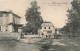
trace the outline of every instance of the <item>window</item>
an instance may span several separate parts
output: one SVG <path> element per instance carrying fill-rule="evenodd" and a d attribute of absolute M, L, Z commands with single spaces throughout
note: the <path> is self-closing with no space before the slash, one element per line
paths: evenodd
<path fill-rule="evenodd" d="M 47 31 L 47 33 L 52 33 L 52 31 Z"/>
<path fill-rule="evenodd" d="M 43 28 L 46 29 L 46 27 Z"/>
<path fill-rule="evenodd" d="M 49 28 L 50 30 L 50 27 Z"/>

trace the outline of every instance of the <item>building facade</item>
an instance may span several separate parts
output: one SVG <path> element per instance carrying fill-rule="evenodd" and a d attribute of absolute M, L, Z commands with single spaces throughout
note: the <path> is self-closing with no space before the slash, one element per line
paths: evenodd
<path fill-rule="evenodd" d="M 39 35 L 42 36 L 50 36 L 54 35 L 55 31 L 55 29 L 54 25 L 50 22 L 44 22 L 43 24 L 42 22 L 41 29 L 38 30 Z"/>
<path fill-rule="evenodd" d="M 21 17 L 17 15 L 10 11 L 6 12 L 8 11 L 0 11 L 0 31 L 3 32 L 13 32 L 15 30 L 13 24 L 16 24 L 18 27 L 20 23 L 20 19 Z M 18 28 L 17 29 L 18 31 Z"/>

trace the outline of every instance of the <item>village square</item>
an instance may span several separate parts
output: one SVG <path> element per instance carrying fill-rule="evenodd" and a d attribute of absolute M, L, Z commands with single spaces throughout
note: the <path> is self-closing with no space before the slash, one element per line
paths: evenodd
<path fill-rule="evenodd" d="M 38 0 L 32 0 L 34 1 L 30 1 L 29 5 L 30 5 L 26 11 L 25 9 L 25 13 L 24 17 L 26 18 L 22 19 L 23 17 L 19 15 L 14 12 L 14 9 L 0 10 L 0 51 L 80 51 L 80 23 L 79 25 L 80 21 L 80 1 L 78 0 L 74 0 L 68 1 L 71 3 L 67 3 L 69 4 L 71 5 L 71 6 L 67 8 L 65 12 L 68 12 L 64 15 L 66 15 L 67 19 L 66 18 L 65 21 L 63 21 L 61 20 L 63 19 L 65 18 L 63 17 L 65 16 L 59 15 L 60 16 L 64 18 L 59 19 L 57 18 L 58 20 L 56 21 L 52 21 L 57 19 L 53 18 L 51 18 L 47 17 L 49 18 L 44 17 L 46 18 L 42 17 L 46 14 L 48 16 L 49 14 L 45 13 L 44 11 L 45 14 L 43 16 L 41 15 L 42 13 L 40 9 L 42 8 L 38 5 L 39 1 L 40 1 L 42 0 L 36 1 Z M 55 6 L 67 4 L 63 2 L 61 4 L 60 2 L 58 3 L 56 2 L 48 3 L 45 1 L 46 2 L 42 4 L 46 5 L 44 6 L 47 7 L 51 6 L 49 7 L 53 8 L 51 7 L 53 4 L 54 8 Z M 59 21 L 62 21 L 61 23 L 64 22 L 65 22 L 65 25 L 63 27 L 59 27 L 60 24 L 57 24 L 57 21 L 61 22 Z M 57 12 L 54 13 L 56 14 L 51 14 L 55 11 L 51 11 L 53 12 L 49 15 L 53 17 L 55 17 L 51 15 L 53 15 L 60 14 Z M 44 9 L 43 12 L 44 10 L 49 11 L 45 9 L 50 9 L 48 8 Z M 24 24 L 20 22 L 25 22 L 25 24 Z M 47 4 L 50 6 L 47 6 L 46 6 Z M 57 8 L 54 10 L 58 9 L 60 8 Z"/>

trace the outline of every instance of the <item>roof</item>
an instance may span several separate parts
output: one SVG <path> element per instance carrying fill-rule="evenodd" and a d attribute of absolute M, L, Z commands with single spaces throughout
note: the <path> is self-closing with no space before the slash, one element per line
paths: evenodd
<path fill-rule="evenodd" d="M 21 17 L 11 11 L 0 11 L 0 14 L 12 14 L 17 17 L 20 18 L 21 18 Z"/>
<path fill-rule="evenodd" d="M 13 13 L 12 12 L 13 15 L 19 18 L 21 18 L 21 17 Z"/>
<path fill-rule="evenodd" d="M 54 27 L 54 25 L 50 22 L 43 22 L 41 26 L 44 27 Z"/>
<path fill-rule="evenodd" d="M 4 11 L 0 11 L 0 15 L 2 13 L 6 14 L 7 13 L 8 14 L 12 12 Z"/>
<path fill-rule="evenodd" d="M 50 22 L 42 22 L 45 23 L 52 23 Z"/>

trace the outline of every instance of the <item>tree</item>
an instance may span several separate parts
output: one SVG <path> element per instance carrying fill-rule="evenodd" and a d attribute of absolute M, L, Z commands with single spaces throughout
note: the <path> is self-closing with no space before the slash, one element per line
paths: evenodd
<path fill-rule="evenodd" d="M 79 26 L 80 28 L 80 1 L 78 0 L 74 0 L 71 2 L 72 6 L 70 10 L 69 8 L 67 12 L 69 13 L 67 14 L 68 20 L 66 26 L 65 26 L 61 29 L 63 30 L 68 33 L 70 34 L 68 35 L 72 35 L 75 36 L 77 34 L 74 34 L 78 32 L 78 30 L 80 30 Z"/>
<path fill-rule="evenodd" d="M 14 30 L 14 32 L 18 32 L 18 24 L 17 26 L 14 16 L 13 18 L 13 22 L 12 22 L 7 25 L 12 25 Z"/>
<path fill-rule="evenodd" d="M 64 27 L 60 29 L 60 32 L 64 34 L 68 34 L 70 32 L 69 29 L 68 25 L 64 26 Z"/>
<path fill-rule="evenodd" d="M 67 26 L 69 27 L 70 35 L 71 33 L 74 37 L 76 32 L 77 34 L 78 29 L 80 29 L 79 26 L 80 28 L 80 1 L 76 0 L 74 0 L 70 3 L 72 4 L 72 8 L 66 12 L 68 12 L 68 25 Z"/>
<path fill-rule="evenodd" d="M 14 32 L 18 32 L 18 26 L 15 21 L 15 18 L 13 16 L 13 21 L 12 25 L 14 29 Z"/>
<path fill-rule="evenodd" d="M 41 16 L 40 15 L 41 13 L 39 11 L 40 7 L 37 5 L 37 1 L 32 1 L 31 3 L 31 7 L 29 8 L 28 9 L 25 16 L 26 18 L 27 23 L 28 21 L 27 25 L 27 29 L 28 27 L 29 29 L 33 34 L 37 34 L 37 30 L 41 27 L 41 25 L 43 22 L 43 20 Z"/>

